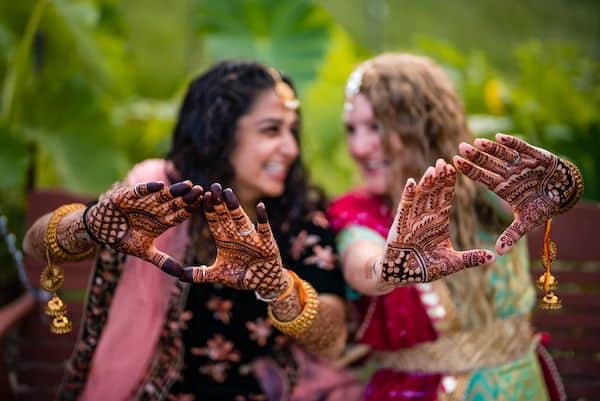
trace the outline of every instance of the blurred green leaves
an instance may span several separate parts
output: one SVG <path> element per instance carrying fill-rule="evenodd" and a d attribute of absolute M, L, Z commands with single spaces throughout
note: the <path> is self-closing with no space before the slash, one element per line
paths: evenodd
<path fill-rule="evenodd" d="M 212 62 L 227 58 L 244 58 L 255 59 L 281 70 L 293 77 L 301 91 L 314 80 L 323 62 L 329 43 L 330 32 L 334 24 L 330 16 L 321 8 L 306 0 L 281 1 L 277 0 L 257 0 L 225 1 L 221 2 L 206 0 L 198 1 L 198 31 L 203 36 L 208 60 Z"/>
<path fill-rule="evenodd" d="M 550 5 L 531 0 L 519 5 L 522 15 L 511 25 L 505 9 L 486 0 L 466 11 L 462 0 L 446 10 L 451 19 L 430 12 L 442 2 L 429 0 L 424 3 L 356 0 L 350 3 L 337 0 L 240 0 L 219 2 L 204 0 L 173 0 L 167 4 L 159 0 L 26 0 L 0 3 L 0 77 L 2 82 L 0 169 L 0 200 L 21 198 L 26 186 L 60 186 L 79 193 L 97 194 L 121 177 L 132 164 L 144 158 L 162 156 L 167 150 L 178 105 L 189 78 L 216 61 L 230 57 L 257 59 L 291 74 L 300 90 L 304 123 L 303 154 L 312 171 L 313 179 L 335 196 L 354 184 L 357 177 L 346 151 L 341 121 L 345 80 L 356 64 L 382 50 L 410 50 L 432 56 L 447 68 L 465 102 L 475 132 L 486 135 L 501 131 L 523 134 L 528 140 L 571 158 L 582 167 L 586 183 L 586 197 L 600 200 L 600 151 L 597 146 L 600 123 L 600 92 L 598 60 L 588 54 L 594 28 L 584 25 L 593 6 L 587 5 L 580 11 L 553 0 Z M 541 26 L 565 13 L 573 16 L 573 27 L 582 26 L 561 37 L 558 26 Z M 498 16 L 499 20 L 490 22 L 490 16 Z M 537 35 L 549 40 L 530 39 Z"/>

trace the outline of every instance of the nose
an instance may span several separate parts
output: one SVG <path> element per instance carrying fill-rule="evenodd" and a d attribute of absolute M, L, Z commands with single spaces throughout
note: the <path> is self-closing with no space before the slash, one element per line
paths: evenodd
<path fill-rule="evenodd" d="M 361 159 L 367 157 L 375 151 L 376 149 L 377 142 L 379 138 L 377 136 L 367 132 L 363 129 L 357 129 L 354 134 L 348 137 L 349 144 L 348 142 L 350 152 L 353 157 Z"/>
<path fill-rule="evenodd" d="M 280 149 L 283 154 L 291 159 L 295 159 L 299 154 L 299 150 L 297 141 L 294 135 L 291 130 L 287 130 L 284 136 L 281 144 Z"/>

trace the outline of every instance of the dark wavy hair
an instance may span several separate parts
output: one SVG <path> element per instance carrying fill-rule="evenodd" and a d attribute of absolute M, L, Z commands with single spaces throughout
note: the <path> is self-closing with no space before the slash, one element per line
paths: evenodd
<path fill-rule="evenodd" d="M 219 182 L 225 187 L 230 186 L 235 173 L 230 162 L 230 157 L 235 146 L 235 136 L 238 120 L 250 110 L 257 97 L 266 90 L 274 88 L 275 80 L 264 65 L 252 61 L 234 60 L 227 60 L 219 63 L 192 81 L 189 86 L 180 109 L 172 141 L 172 147 L 165 158 L 173 163 L 178 176 L 170 176 L 171 182 L 188 179 L 206 189 L 212 182 Z M 299 156 L 293 164 L 286 179 L 284 192 L 280 197 L 264 199 L 274 233 L 276 238 L 295 227 L 312 211 L 322 209 L 325 205 L 323 192 L 308 184 L 308 173 Z M 202 230 L 204 224 L 198 216 L 194 216 L 193 231 Z M 293 88 L 291 80 L 283 74 L 281 78 Z M 295 137 L 299 144 L 300 138 Z"/>

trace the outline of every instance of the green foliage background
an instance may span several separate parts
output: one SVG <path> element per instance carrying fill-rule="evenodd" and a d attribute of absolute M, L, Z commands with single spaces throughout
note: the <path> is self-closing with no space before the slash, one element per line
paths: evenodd
<path fill-rule="evenodd" d="M 347 155 L 340 121 L 345 80 L 357 62 L 386 50 L 407 50 L 431 55 L 448 69 L 462 95 L 474 129 L 481 136 L 500 131 L 522 134 L 527 140 L 570 158 L 583 168 L 587 199 L 600 200 L 600 150 L 598 138 L 600 131 L 600 30 L 598 20 L 600 5 L 595 1 L 537 0 L 478 1 L 404 0 L 251 0 L 219 1 L 195 0 L 22 0 L 0 2 L 0 205 L 10 216 L 13 230 L 23 233 L 22 217 L 27 191 L 34 187 L 62 187 L 75 192 L 95 195 L 107 188 L 140 159 L 161 156 L 166 152 L 179 101 L 189 79 L 212 63 L 226 57 L 255 58 L 291 74 L 300 89 L 304 117 L 303 150 L 315 180 L 333 196 L 352 186 L 357 176 Z"/>

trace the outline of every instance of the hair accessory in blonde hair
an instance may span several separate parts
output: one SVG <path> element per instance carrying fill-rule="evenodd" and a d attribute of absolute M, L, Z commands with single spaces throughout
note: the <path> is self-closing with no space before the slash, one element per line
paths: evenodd
<path fill-rule="evenodd" d="M 296 97 L 294 92 L 290 85 L 283 80 L 280 73 L 274 68 L 269 68 L 268 70 L 275 82 L 275 86 L 274 88 L 276 95 L 280 98 L 285 108 L 292 110 L 296 110 L 300 106 L 300 102 Z"/>
<path fill-rule="evenodd" d="M 366 61 L 359 65 L 350 75 L 347 82 L 345 90 L 345 96 L 346 100 L 344 106 L 345 109 L 348 110 L 352 108 L 352 100 L 360 91 L 362 84 L 363 77 L 365 72 L 371 65 L 371 61 Z"/>

